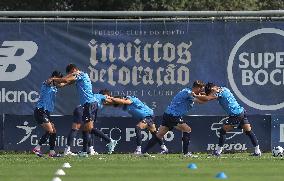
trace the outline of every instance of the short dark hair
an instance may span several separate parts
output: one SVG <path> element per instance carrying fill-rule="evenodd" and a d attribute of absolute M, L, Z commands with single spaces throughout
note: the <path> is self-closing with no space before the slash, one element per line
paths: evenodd
<path fill-rule="evenodd" d="M 211 93 L 212 89 L 212 87 L 216 86 L 214 83 L 210 82 L 208 82 L 205 87 L 205 91 L 206 95 L 209 95 Z"/>
<path fill-rule="evenodd" d="M 193 82 L 193 88 L 202 88 L 206 85 L 205 84 L 204 82 L 200 80 L 197 80 Z"/>
<path fill-rule="evenodd" d="M 53 77 L 62 78 L 63 76 L 63 74 L 59 71 L 56 70 L 52 72 L 51 77 Z"/>
<path fill-rule="evenodd" d="M 99 91 L 99 94 L 111 96 L 111 92 L 107 89 L 103 89 Z"/>
<path fill-rule="evenodd" d="M 66 73 L 71 73 L 69 72 L 73 69 L 78 69 L 76 65 L 71 63 L 70 65 L 69 63 L 66 67 Z"/>

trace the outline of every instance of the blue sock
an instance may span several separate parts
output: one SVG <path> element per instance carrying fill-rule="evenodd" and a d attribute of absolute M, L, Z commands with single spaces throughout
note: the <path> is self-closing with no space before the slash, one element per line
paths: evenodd
<path fill-rule="evenodd" d="M 245 131 L 245 133 L 250 139 L 254 147 L 256 147 L 258 145 L 258 141 L 253 131 L 252 130 L 250 131 Z"/>
<path fill-rule="evenodd" d="M 137 146 L 141 146 L 142 145 L 142 141 L 141 128 L 140 127 L 136 127 L 135 129 L 136 137 L 136 144 Z"/>
<path fill-rule="evenodd" d="M 42 139 L 40 139 L 38 144 L 41 146 L 42 144 L 47 143 L 45 142 L 49 139 L 50 135 L 50 134 L 51 133 L 47 132 L 40 138 Z"/>
<path fill-rule="evenodd" d="M 156 135 L 155 133 L 152 138 L 153 139 L 150 139 L 148 143 L 144 149 L 143 148 L 142 153 L 144 153 L 148 152 L 148 150 L 154 146 L 154 145 L 160 141 L 160 140 Z"/>
<path fill-rule="evenodd" d="M 91 134 L 92 134 L 100 138 L 101 138 L 108 143 L 111 141 L 111 138 L 104 134 L 101 130 L 94 128 L 91 130 Z"/>
<path fill-rule="evenodd" d="M 49 142 L 50 150 L 54 150 L 56 141 L 56 133 L 51 133 L 49 138 Z"/>
<path fill-rule="evenodd" d="M 159 139 L 158 144 L 159 142 L 160 147 L 162 145 L 164 145 L 164 139 Z M 157 131 L 154 132 L 150 134 L 152 134 L 152 136 L 157 134 Z"/>
<path fill-rule="evenodd" d="M 187 154 L 189 149 L 188 147 L 190 142 L 190 133 L 187 132 L 183 132 L 182 143 L 183 141 L 183 154 Z"/>
<path fill-rule="evenodd" d="M 72 129 L 69 133 L 67 140 L 67 145 L 70 146 L 71 146 L 72 143 L 75 137 L 77 136 L 78 130 L 74 129 Z M 72 146 L 74 146 L 73 144 Z"/>
<path fill-rule="evenodd" d="M 82 150 L 83 152 L 87 152 L 88 145 L 90 140 L 90 134 L 88 132 L 84 131 L 82 132 L 83 142 L 83 149 Z"/>
<path fill-rule="evenodd" d="M 222 127 L 219 131 L 220 135 L 219 140 L 219 145 L 218 143 L 219 147 L 223 147 L 224 144 L 226 139 L 226 132 Z"/>

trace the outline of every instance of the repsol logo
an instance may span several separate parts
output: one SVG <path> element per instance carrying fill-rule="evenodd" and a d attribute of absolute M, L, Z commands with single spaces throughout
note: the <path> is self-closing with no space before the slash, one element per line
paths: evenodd
<path fill-rule="evenodd" d="M 224 144 L 223 148 L 225 148 L 223 149 L 229 151 L 233 150 L 238 151 L 243 151 L 247 150 L 246 144 L 243 144 L 238 143 L 234 144 Z M 207 145 L 207 149 L 208 151 L 212 151 L 216 150 L 216 149 L 218 145 L 219 144 L 209 144 Z"/>
<path fill-rule="evenodd" d="M 16 91 L 6 90 L 5 88 L 1 88 L 3 89 L 0 89 L 0 102 L 5 103 L 5 102 L 10 103 L 28 102 L 32 102 L 33 103 L 38 101 L 39 97 L 39 93 L 36 91 L 29 91 L 31 92 L 23 91 Z"/>
<path fill-rule="evenodd" d="M 284 31 L 279 29 L 271 28 L 261 28 L 263 29 L 258 29 L 251 32 L 242 37 L 235 45 L 232 50 L 229 57 L 227 69 L 228 77 L 230 85 L 237 96 L 241 100 L 249 106 L 261 110 L 277 110 L 284 107 L 284 96 L 281 97 L 280 93 L 284 84 L 284 47 L 283 43 L 284 39 Z M 273 90 L 273 94 L 271 94 L 271 90 Z M 276 94 L 278 98 L 274 98 Z"/>

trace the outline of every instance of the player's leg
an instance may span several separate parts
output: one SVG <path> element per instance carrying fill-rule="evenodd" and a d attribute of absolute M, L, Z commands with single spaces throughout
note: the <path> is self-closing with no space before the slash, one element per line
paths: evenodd
<path fill-rule="evenodd" d="M 142 152 L 141 147 L 142 143 L 142 139 L 141 130 L 146 129 L 147 127 L 147 125 L 143 120 L 141 121 L 137 124 L 135 128 L 136 138 L 136 145 L 137 147 L 134 153 L 135 154 L 141 154 Z"/>
<path fill-rule="evenodd" d="M 83 142 L 83 148 L 82 150 L 83 154 L 86 154 L 88 150 L 89 144 L 91 137 L 90 133 L 93 128 L 93 121 L 89 119 L 90 120 L 86 120 L 88 121 L 84 123 L 83 128 L 82 134 Z"/>
<path fill-rule="evenodd" d="M 83 107 L 83 115 L 82 122 L 84 122 L 83 127 L 82 133 L 83 143 L 83 147 L 82 151 L 81 156 L 87 156 L 87 151 L 88 147 L 91 137 L 90 133 L 93 128 L 93 120 L 92 120 L 94 112 L 93 109 L 95 105 L 93 104 L 95 103 L 85 103 Z"/>
<path fill-rule="evenodd" d="M 49 138 L 51 133 L 52 133 L 53 129 L 47 114 L 43 109 L 36 108 L 34 111 L 34 117 L 38 124 L 43 128 L 45 132 L 40 139 L 38 143 L 34 149 L 33 150 L 34 153 L 39 156 L 43 156 L 43 154 L 41 152 L 41 146 L 45 143 L 46 143 Z"/>
<path fill-rule="evenodd" d="M 147 128 L 151 133 L 152 135 L 156 135 L 157 133 L 156 127 L 153 121 L 152 122 L 152 118 L 151 120 L 147 120 Z M 168 152 L 168 150 L 164 143 L 164 139 L 163 138 L 159 140 L 159 144 L 161 148 L 161 152 L 159 153 L 163 154 L 167 154 Z"/>
<path fill-rule="evenodd" d="M 77 155 L 72 152 L 71 151 L 71 145 L 73 145 L 74 137 L 75 139 L 77 135 L 79 130 L 80 130 L 81 126 L 81 122 L 73 122 L 72 124 L 72 128 L 69 133 L 67 138 L 67 142 L 64 152 L 65 157 L 67 155 Z"/>
<path fill-rule="evenodd" d="M 56 153 L 54 149 L 55 148 L 56 140 L 56 129 L 53 122 L 51 120 L 50 123 L 52 127 L 52 133 L 50 134 L 49 141 L 50 150 L 49 155 L 51 157 L 59 157 L 62 155 L 56 154 Z"/>
<path fill-rule="evenodd" d="M 189 146 L 191 138 L 191 128 L 185 123 L 181 123 L 174 127 L 177 129 L 181 131 L 182 131 L 183 135 L 182 137 L 183 147 L 183 152 L 184 156 L 193 157 L 196 157 L 194 156 L 193 156 L 191 152 L 189 152 Z M 179 121 L 182 122 L 184 121 Z"/>
<path fill-rule="evenodd" d="M 149 150 L 151 148 L 156 144 L 160 142 L 163 138 L 164 136 L 170 129 L 166 126 L 161 125 L 157 133 L 158 134 L 153 134 L 152 140 L 151 138 L 148 143 L 144 149 L 143 148 L 142 153 L 147 153 Z"/>
<path fill-rule="evenodd" d="M 176 120 L 177 120 L 177 117 L 174 117 L 168 114 L 164 113 L 163 116 L 162 125 L 160 126 L 158 131 L 157 134 L 153 134 L 153 136 L 151 140 L 149 140 L 148 144 L 146 146 L 142 151 L 142 153 L 145 153 L 157 143 L 158 143 L 163 139 L 164 135 L 166 135 L 168 131 L 172 130 L 174 127 L 175 126 L 178 124 Z"/>
<path fill-rule="evenodd" d="M 106 142 L 107 142 L 108 153 L 111 154 L 114 150 L 115 146 L 116 148 L 117 142 L 117 141 L 112 139 L 94 126 L 90 132 L 90 134 L 91 134 L 102 139 Z M 92 111 L 91 110 L 92 114 L 92 116 L 91 114 L 93 121 L 93 123 L 95 123 L 97 118 L 97 114 L 98 108 L 96 104 L 93 104 Z M 96 152 L 95 151 L 92 146 L 90 147 L 89 148 L 91 156 L 92 154 L 96 155 L 98 153 Z"/>
<path fill-rule="evenodd" d="M 261 156 L 261 152 L 259 146 L 257 138 L 252 130 L 251 126 L 245 114 L 244 115 L 241 121 L 240 126 L 244 131 L 244 132 L 249 138 L 255 149 L 253 156 Z"/>
<path fill-rule="evenodd" d="M 215 152 L 213 154 L 216 156 L 220 156 L 220 154 L 221 154 L 223 150 L 223 146 L 225 142 L 226 138 L 226 133 L 234 128 L 234 125 L 231 125 L 228 121 L 227 125 L 226 122 L 219 131 L 219 138 L 218 145 Z"/>
<path fill-rule="evenodd" d="M 42 128 L 45 130 L 44 136 L 43 134 L 39 141 L 35 148 L 34 147 L 33 152 L 37 155 L 41 157 L 42 156 L 44 155 L 41 152 L 41 148 L 43 144 L 47 142 L 47 141 L 50 137 L 51 133 L 52 135 L 53 129 L 51 123 L 46 121 L 46 122 L 41 124 Z"/>
<path fill-rule="evenodd" d="M 77 135 L 79 130 L 80 130 L 81 126 L 83 123 L 82 119 L 83 117 L 83 107 L 79 105 L 79 106 L 76 107 L 73 112 L 73 119 L 72 128 L 69 133 L 67 139 L 67 143 L 64 151 L 64 155 L 77 155 L 73 153 L 71 151 L 71 145 L 73 145 L 73 142 Z"/>

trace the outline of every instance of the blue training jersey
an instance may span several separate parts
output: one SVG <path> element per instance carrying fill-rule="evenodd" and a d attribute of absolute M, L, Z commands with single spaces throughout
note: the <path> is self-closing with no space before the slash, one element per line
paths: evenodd
<path fill-rule="evenodd" d="M 236 100 L 235 98 L 229 89 L 225 87 L 221 87 L 221 92 L 217 93 L 218 101 L 219 103 L 229 116 L 237 115 L 241 114 L 244 110 L 245 109 L 241 106 L 239 104 Z"/>
<path fill-rule="evenodd" d="M 101 94 L 94 94 L 95 100 L 97 103 L 99 109 L 102 109 L 103 108 L 103 104 L 106 99 L 106 96 Z"/>
<path fill-rule="evenodd" d="M 54 111 L 55 99 L 57 91 L 57 88 L 54 86 L 49 85 L 45 82 L 43 82 L 41 87 L 39 100 L 38 101 L 36 105 L 37 108 L 42 108 L 47 111 L 52 112 Z"/>
<path fill-rule="evenodd" d="M 86 103 L 91 103 L 95 101 L 94 95 L 92 91 L 92 86 L 91 81 L 87 73 L 83 72 L 79 72 L 79 74 L 75 74 L 76 78 L 76 85 L 80 100 L 80 104 L 83 105 Z"/>
<path fill-rule="evenodd" d="M 134 96 L 127 96 L 127 97 L 132 103 L 129 105 L 125 106 L 126 109 L 128 113 L 134 117 L 136 119 L 142 120 L 143 119 L 148 116 L 153 116 L 153 110 L 150 108 L 136 97 Z"/>
<path fill-rule="evenodd" d="M 191 93 L 192 93 L 192 90 L 190 88 L 186 88 L 182 90 L 172 99 L 172 100 L 170 104 L 167 108 L 165 112 L 165 113 L 170 114 L 174 116 L 183 116 L 193 107 L 194 103 L 194 98 Z"/>

